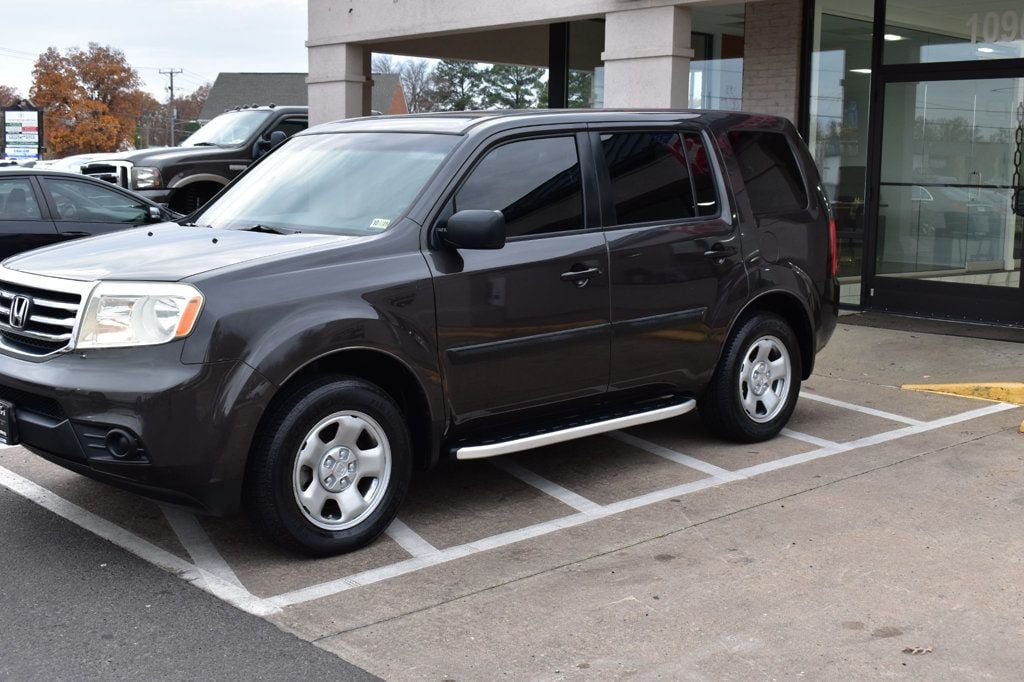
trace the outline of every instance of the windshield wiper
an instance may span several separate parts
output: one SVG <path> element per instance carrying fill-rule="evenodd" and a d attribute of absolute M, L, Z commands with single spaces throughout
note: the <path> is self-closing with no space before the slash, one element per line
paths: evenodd
<path fill-rule="evenodd" d="M 255 224 L 247 227 L 231 228 L 241 231 L 245 231 L 265 233 L 284 235 L 298 234 L 302 231 L 285 228 L 260 224 Z"/>
<path fill-rule="evenodd" d="M 203 142 L 197 142 L 192 144 L 191 146 L 197 147 L 202 146 L 220 146 L 216 143 L 210 142 L 205 141 Z"/>

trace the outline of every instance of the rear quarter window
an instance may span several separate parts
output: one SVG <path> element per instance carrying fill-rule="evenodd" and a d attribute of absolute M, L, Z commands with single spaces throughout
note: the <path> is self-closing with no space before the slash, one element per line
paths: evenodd
<path fill-rule="evenodd" d="M 784 134 L 764 131 L 730 131 L 729 139 L 745 185 L 751 207 L 755 216 L 769 215 L 797 211 L 806 208 L 808 200 L 805 184 L 791 146 Z"/>

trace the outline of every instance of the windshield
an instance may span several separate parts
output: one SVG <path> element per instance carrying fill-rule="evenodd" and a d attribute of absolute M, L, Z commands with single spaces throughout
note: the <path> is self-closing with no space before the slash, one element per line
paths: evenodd
<path fill-rule="evenodd" d="M 387 229 L 407 208 L 460 138 L 448 135 L 417 133 L 349 133 L 298 136 L 291 139 L 240 179 L 195 219 L 195 224 L 221 228 L 250 228 L 258 226 L 304 232 L 352 235 L 375 234 Z"/>
<path fill-rule="evenodd" d="M 238 146 L 246 142 L 253 134 L 266 120 L 272 112 L 265 110 L 248 110 L 224 113 L 214 118 L 183 141 L 181 146 L 187 147 L 202 146 Z"/>

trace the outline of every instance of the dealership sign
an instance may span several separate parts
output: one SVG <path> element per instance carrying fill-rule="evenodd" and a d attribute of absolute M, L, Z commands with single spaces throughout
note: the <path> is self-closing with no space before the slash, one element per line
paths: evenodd
<path fill-rule="evenodd" d="M 35 161 L 41 158 L 43 141 L 42 132 L 42 110 L 28 107 L 14 107 L 3 110 L 4 129 L 3 136 L 3 158 L 21 161 Z"/>

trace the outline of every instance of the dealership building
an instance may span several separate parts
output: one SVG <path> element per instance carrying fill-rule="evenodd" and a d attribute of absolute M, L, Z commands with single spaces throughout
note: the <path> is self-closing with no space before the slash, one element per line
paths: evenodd
<path fill-rule="evenodd" d="M 843 303 L 853 307 L 1017 325 L 1024 325 L 1024 291 L 1021 280 L 1022 221 L 1013 211 L 1024 137 L 1024 4 L 1003 0 L 765 0 L 740 3 L 658 0 L 309 0 L 309 101 L 313 123 L 371 113 L 371 53 L 537 66 L 547 68 L 550 106 L 726 109 L 785 115 L 795 123 L 811 149 L 834 207 L 839 237 Z M 570 98 L 570 89 L 586 82 L 585 102 Z"/>

